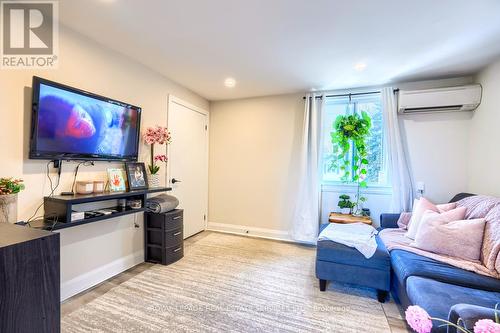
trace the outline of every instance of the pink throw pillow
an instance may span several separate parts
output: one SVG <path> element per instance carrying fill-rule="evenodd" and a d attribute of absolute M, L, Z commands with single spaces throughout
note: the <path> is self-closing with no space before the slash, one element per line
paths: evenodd
<path fill-rule="evenodd" d="M 400 229 L 407 230 L 407 227 L 410 221 L 412 214 L 411 212 L 402 212 L 397 222 L 397 224 Z"/>
<path fill-rule="evenodd" d="M 439 213 L 437 206 L 425 198 L 423 197 L 418 200 L 418 202 L 414 205 L 412 214 L 411 219 L 408 226 L 408 231 L 405 235 L 410 239 L 414 240 L 420 224 L 423 215 L 425 211 L 430 210 Z"/>
<path fill-rule="evenodd" d="M 436 225 L 441 225 L 446 224 L 451 222 L 465 219 L 466 211 L 466 207 L 461 207 L 442 213 L 437 213 L 431 210 L 425 211 L 422 217 L 419 228 L 417 231 L 415 238 L 415 243 L 417 239 L 422 239 L 422 234 L 427 232 L 427 228 L 429 224 Z"/>
<path fill-rule="evenodd" d="M 446 212 L 455 209 L 457 207 L 457 203 L 455 202 L 451 203 L 443 204 L 436 205 L 440 213 Z"/>
<path fill-rule="evenodd" d="M 434 253 L 446 255 L 471 261 L 479 261 L 482 244 L 485 222 L 484 218 L 479 219 L 465 220 L 455 221 L 443 224 L 440 220 L 434 221 L 428 220 L 422 225 L 417 237 L 412 245 L 420 249 Z"/>

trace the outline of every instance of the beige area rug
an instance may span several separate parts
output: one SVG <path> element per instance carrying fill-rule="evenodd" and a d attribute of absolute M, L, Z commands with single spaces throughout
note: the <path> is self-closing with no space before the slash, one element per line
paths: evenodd
<path fill-rule="evenodd" d="M 381 305 L 376 301 L 374 292 L 330 284 L 327 292 L 320 292 L 314 273 L 315 248 L 219 233 L 212 233 L 186 248 L 184 258 L 169 266 L 156 265 L 114 288 L 108 292 L 64 317 L 62 323 L 62 332 L 370 332 L 391 332 Z"/>

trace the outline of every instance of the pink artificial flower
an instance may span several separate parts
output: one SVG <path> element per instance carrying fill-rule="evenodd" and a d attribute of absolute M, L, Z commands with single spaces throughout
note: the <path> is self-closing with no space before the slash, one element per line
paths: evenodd
<path fill-rule="evenodd" d="M 418 333 L 430 333 L 432 329 L 432 321 L 429 315 L 425 310 L 418 306 L 409 306 L 405 313 L 405 317 L 407 322 L 412 329 Z"/>
<path fill-rule="evenodd" d="M 474 333 L 500 333 L 500 324 L 496 323 L 492 320 L 488 319 L 481 319 L 476 322 L 474 326 Z"/>
<path fill-rule="evenodd" d="M 146 143 L 150 145 L 156 143 L 156 139 L 155 132 L 153 128 L 149 127 L 150 128 L 147 128 L 145 133 L 143 134 L 143 138 Z"/>
<path fill-rule="evenodd" d="M 154 161 L 156 162 L 160 161 L 163 162 L 167 162 L 168 159 L 166 155 L 157 155 L 154 157 Z"/>
<path fill-rule="evenodd" d="M 167 129 L 168 128 L 157 126 L 156 131 L 155 129 L 157 142 L 159 144 L 169 143 L 170 139 L 170 134 Z"/>
<path fill-rule="evenodd" d="M 145 133 L 143 134 L 143 138 L 146 143 L 150 145 L 157 144 L 155 143 L 161 144 L 170 143 L 171 141 L 171 137 L 170 133 L 166 127 L 157 126 L 155 127 L 151 127 L 147 128 Z"/>

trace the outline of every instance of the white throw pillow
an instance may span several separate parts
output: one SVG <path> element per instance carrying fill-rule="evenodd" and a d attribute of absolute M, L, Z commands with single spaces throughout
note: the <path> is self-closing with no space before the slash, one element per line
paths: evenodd
<path fill-rule="evenodd" d="M 408 226 L 408 231 L 405 236 L 413 240 L 414 240 L 418 230 L 422 217 L 427 210 L 430 210 L 439 213 L 439 210 L 436 205 L 431 202 L 422 196 L 414 205 L 412 215 L 410 222 Z"/>

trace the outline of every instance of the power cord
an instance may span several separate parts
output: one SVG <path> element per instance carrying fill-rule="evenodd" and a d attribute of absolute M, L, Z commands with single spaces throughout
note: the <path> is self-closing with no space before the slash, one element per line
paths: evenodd
<path fill-rule="evenodd" d="M 59 218 L 60 217 L 56 214 L 55 214 L 53 215 L 52 216 L 53 220 L 53 224 L 51 225 L 50 229 L 45 229 L 53 232 L 54 228 L 58 222 Z"/>
<path fill-rule="evenodd" d="M 50 171 L 49 167 L 50 163 L 56 163 L 53 161 L 49 161 L 46 165 L 46 175 L 49 180 L 50 187 L 51 191 L 48 197 L 52 197 L 56 189 L 59 187 L 61 178 L 60 173 L 61 175 L 61 171 L 58 172 L 58 179 L 57 183 L 55 187 L 53 187 L 53 183 L 52 179 L 50 175 Z M 26 221 L 28 225 L 35 217 L 39 210 L 42 206 L 43 206 L 44 202 L 42 199 L 42 202 L 36 209 L 32 216 Z"/>
<path fill-rule="evenodd" d="M 42 215 L 37 215 L 39 216 L 32 217 L 31 220 L 26 221 L 26 225 L 29 225 L 27 226 L 32 227 L 31 225 L 31 221 L 32 222 L 40 218 L 44 218 L 44 216 Z"/>
<path fill-rule="evenodd" d="M 54 228 L 57 223 L 58 223 L 59 217 L 56 213 L 50 213 L 52 214 L 42 215 L 37 216 L 32 220 L 38 220 L 36 219 L 43 218 L 45 222 L 46 220 L 50 221 L 52 219 L 53 222 L 51 226 L 47 228 L 43 227 L 44 231 L 45 230 L 53 231 Z M 35 221 L 30 221 L 32 222 L 25 222 L 25 226 L 26 225 L 31 228 L 32 227 L 34 227 L 30 224 Z"/>
<path fill-rule="evenodd" d="M 71 193 L 74 193 L 74 188 L 76 181 L 79 169 L 79 168 L 81 165 L 88 166 L 94 166 L 94 162 L 92 161 L 86 161 L 78 163 L 78 164 L 75 169 L 74 177 L 71 189 Z"/>

